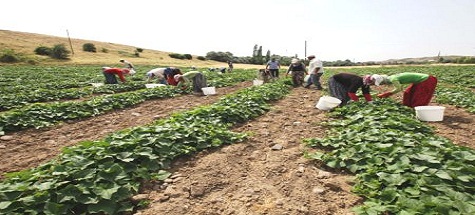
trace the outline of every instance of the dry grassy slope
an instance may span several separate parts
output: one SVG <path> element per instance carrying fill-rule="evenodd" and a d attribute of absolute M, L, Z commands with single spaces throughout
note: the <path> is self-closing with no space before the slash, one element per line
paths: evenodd
<path fill-rule="evenodd" d="M 41 45 L 51 47 L 57 44 L 64 44 L 67 49 L 71 50 L 69 42 L 67 37 L 60 37 L 31 33 L 4 30 L 0 30 L 0 51 L 6 49 L 12 49 L 17 53 L 21 53 L 29 58 L 37 60 L 40 64 L 72 64 L 76 65 L 81 64 L 106 65 L 112 66 L 119 65 L 118 60 L 123 58 L 128 60 L 137 65 L 147 65 L 168 66 L 187 67 L 191 66 L 204 67 L 227 67 L 226 63 L 211 61 L 203 61 L 195 59 L 198 56 L 193 56 L 194 60 L 181 60 L 168 57 L 169 52 L 165 52 L 147 49 L 147 47 L 136 47 L 125 45 L 103 42 L 71 38 L 74 54 L 71 54 L 69 61 L 59 61 L 46 57 L 35 55 L 34 50 Z M 98 52 L 94 53 L 81 51 L 84 43 L 90 43 L 94 44 Z M 235 68 L 259 68 L 263 66 L 235 64 Z M 145 50 L 140 54 L 140 57 L 134 57 L 135 48 L 141 48 Z M 107 54 L 100 51 L 104 49 L 108 49 Z"/>

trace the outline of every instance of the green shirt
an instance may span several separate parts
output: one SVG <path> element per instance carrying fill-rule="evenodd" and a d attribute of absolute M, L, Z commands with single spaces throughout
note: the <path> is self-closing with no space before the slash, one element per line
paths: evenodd
<path fill-rule="evenodd" d="M 393 84 L 395 88 L 390 92 L 395 93 L 402 91 L 402 85 L 405 84 L 414 84 L 422 82 L 428 79 L 429 75 L 428 74 L 418 73 L 400 73 L 398 74 L 392 75 L 388 77 L 389 81 Z"/>
<path fill-rule="evenodd" d="M 197 74 L 201 73 L 198 71 L 191 71 L 184 73 L 182 76 L 182 77 L 184 80 L 179 82 L 177 85 L 177 87 L 181 87 L 182 86 L 187 85 L 187 82 L 193 82 L 191 81 Z"/>

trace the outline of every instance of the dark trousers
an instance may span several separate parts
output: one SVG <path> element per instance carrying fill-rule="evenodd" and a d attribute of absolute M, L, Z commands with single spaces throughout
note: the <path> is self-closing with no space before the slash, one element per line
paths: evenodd
<path fill-rule="evenodd" d="M 271 73 L 272 77 L 277 78 L 279 77 L 279 69 L 269 69 L 270 73 Z"/>
<path fill-rule="evenodd" d="M 313 83 L 317 89 L 322 89 L 322 86 L 320 82 L 320 79 L 323 74 L 324 73 L 318 73 L 316 74 L 310 74 L 309 81 L 308 79 L 306 87 L 308 87 Z"/>
<path fill-rule="evenodd" d="M 103 72 L 104 75 L 106 80 L 105 79 L 105 84 L 118 84 L 117 78 L 116 78 L 115 74 L 114 74 Z"/>

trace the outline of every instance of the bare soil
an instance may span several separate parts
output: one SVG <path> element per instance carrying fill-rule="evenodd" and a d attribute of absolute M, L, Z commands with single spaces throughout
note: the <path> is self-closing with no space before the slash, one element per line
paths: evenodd
<path fill-rule="evenodd" d="M 308 160 L 302 156 L 308 150 L 301 142 L 303 138 L 324 137 L 327 130 L 319 124 L 328 119 L 325 112 L 314 107 L 322 92 L 311 89 L 295 88 L 287 97 L 272 104 L 273 108 L 267 113 L 256 119 L 235 127 L 234 131 L 251 133 L 250 138 L 243 142 L 225 146 L 178 159 L 169 171 L 174 174 L 164 183 L 147 183 L 140 195 L 134 198 L 150 200 L 149 207 L 140 210 L 135 214 L 240 214 L 352 214 L 351 207 L 361 203 L 362 199 L 351 193 L 353 175 L 326 169 L 320 163 Z M 219 88 L 217 96 L 202 97 L 187 95 L 174 98 L 150 101 L 145 102 L 135 107 L 79 121 L 67 122 L 51 128 L 38 130 L 32 129 L 8 134 L 11 140 L 0 140 L 0 178 L 6 173 L 33 167 L 52 159 L 60 153 L 61 148 L 74 145 L 81 141 L 102 139 L 112 132 L 136 126 L 146 125 L 156 119 L 169 116 L 173 112 L 186 110 L 197 106 L 210 104 L 218 100 L 220 96 L 253 85 L 249 81 L 233 87 Z M 450 139 L 456 144 L 475 148 L 474 116 L 459 108 L 443 105 L 447 107 L 443 122 L 430 122 L 437 134 Z"/>

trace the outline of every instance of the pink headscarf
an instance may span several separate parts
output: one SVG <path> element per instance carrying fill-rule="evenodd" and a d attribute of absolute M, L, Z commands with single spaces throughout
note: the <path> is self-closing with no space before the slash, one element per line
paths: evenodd
<path fill-rule="evenodd" d="M 366 85 L 370 85 L 372 84 L 374 80 L 372 79 L 371 75 L 366 75 L 364 76 L 363 77 L 363 84 Z"/>

